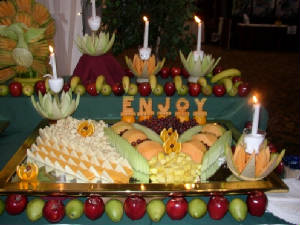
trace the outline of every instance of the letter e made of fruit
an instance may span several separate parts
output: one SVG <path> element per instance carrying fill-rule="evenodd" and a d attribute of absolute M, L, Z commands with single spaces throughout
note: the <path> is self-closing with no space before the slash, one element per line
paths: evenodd
<path fill-rule="evenodd" d="M 145 119 L 147 119 L 151 118 L 154 114 L 154 112 L 152 106 L 152 98 L 148 98 L 148 102 L 145 98 L 140 98 L 139 103 L 139 112 L 136 114 L 139 116 L 139 120 L 142 121 Z"/>
<path fill-rule="evenodd" d="M 134 122 L 136 114 L 133 108 L 132 107 L 132 102 L 134 101 L 134 97 L 132 96 L 124 96 L 123 99 L 122 109 L 121 116 L 123 121 L 130 122 Z"/>
<path fill-rule="evenodd" d="M 188 100 L 184 98 L 180 98 L 176 103 L 176 107 L 177 111 L 176 110 L 175 115 L 181 122 L 188 121 L 189 121 L 189 114 L 188 110 L 190 105 Z"/>
<path fill-rule="evenodd" d="M 160 118 L 164 118 L 171 115 L 171 112 L 169 111 L 170 107 L 170 99 L 168 96 L 165 101 L 165 105 L 161 104 L 157 104 L 159 105 L 157 106 L 159 111 L 157 113 L 157 117 Z"/>

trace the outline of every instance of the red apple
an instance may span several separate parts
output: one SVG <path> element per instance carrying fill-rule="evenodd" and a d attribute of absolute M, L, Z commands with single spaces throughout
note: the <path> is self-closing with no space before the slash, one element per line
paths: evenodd
<path fill-rule="evenodd" d="M 244 97 L 248 95 L 250 91 L 251 88 L 250 87 L 249 83 L 245 82 L 243 83 L 241 83 L 238 87 L 238 93 L 240 97 Z"/>
<path fill-rule="evenodd" d="M 213 75 L 217 74 L 223 71 L 223 70 L 222 66 L 218 65 L 220 66 L 216 66 L 213 70 Z"/>
<path fill-rule="evenodd" d="M 175 84 L 172 82 L 166 82 L 164 86 L 164 90 L 167 96 L 173 96 L 175 92 L 176 88 L 175 89 Z"/>
<path fill-rule="evenodd" d="M 189 92 L 190 96 L 194 96 L 195 97 L 199 95 L 201 91 L 201 87 L 200 84 L 196 83 L 189 83 Z"/>
<path fill-rule="evenodd" d="M 223 84 L 217 84 L 213 86 L 213 92 L 215 96 L 220 97 L 225 95 L 226 91 L 226 90 Z"/>
<path fill-rule="evenodd" d="M 48 221 L 52 223 L 56 223 L 63 219 L 64 215 L 65 215 L 65 211 L 63 202 L 60 200 L 54 200 L 54 199 L 46 202 L 44 207 L 43 210 L 43 215 Z"/>
<path fill-rule="evenodd" d="M 89 219 L 94 220 L 102 216 L 103 213 L 105 209 L 105 206 L 103 201 L 101 197 L 97 196 L 92 196 L 87 198 L 84 204 L 84 210 L 85 214 Z"/>
<path fill-rule="evenodd" d="M 39 93 L 40 91 L 43 96 L 46 92 L 47 91 L 45 81 L 43 80 L 39 80 L 41 81 L 37 81 L 35 85 L 35 90 L 37 95 Z"/>
<path fill-rule="evenodd" d="M 94 83 L 90 83 L 86 85 L 86 90 L 88 93 L 89 94 L 92 96 L 94 96 L 98 95 L 96 87 L 96 84 Z"/>
<path fill-rule="evenodd" d="M 285 162 L 281 161 L 276 168 L 275 171 L 278 175 L 283 175 L 284 171 L 284 163 Z"/>
<path fill-rule="evenodd" d="M 70 88 L 70 84 L 68 83 L 64 83 L 63 88 L 63 89 L 64 92 L 68 92 Z"/>
<path fill-rule="evenodd" d="M 247 121 L 244 126 L 244 128 L 251 130 L 252 128 L 252 121 Z"/>
<path fill-rule="evenodd" d="M 241 76 L 235 76 L 231 78 L 233 79 L 232 80 L 233 84 L 235 84 L 237 82 L 242 81 L 241 78 Z"/>
<path fill-rule="evenodd" d="M 223 218 L 227 212 L 228 211 L 229 203 L 227 199 L 224 196 L 220 195 L 213 195 L 215 196 L 211 196 L 207 206 L 209 214 L 212 219 L 219 220 Z"/>
<path fill-rule="evenodd" d="M 122 96 L 124 94 L 124 90 L 122 84 L 120 83 L 114 83 L 112 86 L 112 91 L 114 94 L 114 95 L 118 96 Z"/>
<path fill-rule="evenodd" d="M 130 78 L 134 77 L 134 75 L 130 69 L 128 68 L 127 67 L 124 71 L 124 75 L 130 77 Z"/>
<path fill-rule="evenodd" d="M 249 213 L 254 216 L 258 216 L 259 217 L 263 215 L 266 209 L 267 203 L 267 198 L 263 191 L 255 191 L 253 192 L 252 192 L 247 196 L 247 200 L 246 201 Z"/>
<path fill-rule="evenodd" d="M 144 215 L 146 211 L 146 208 L 147 204 L 144 198 L 143 198 L 139 196 L 130 196 L 128 197 L 127 197 L 124 203 L 124 210 L 126 214 L 130 219 L 135 220 L 141 219 Z"/>
<path fill-rule="evenodd" d="M 140 83 L 138 86 L 138 90 L 141 96 L 147 96 L 151 94 L 151 87 L 149 82 L 142 82 L 144 83 Z"/>
<path fill-rule="evenodd" d="M 273 143 L 268 143 L 268 148 L 269 146 L 270 153 L 277 153 L 278 151 L 276 147 Z"/>
<path fill-rule="evenodd" d="M 9 86 L 10 94 L 15 97 L 20 96 L 22 93 L 22 87 L 21 83 L 17 82 L 13 82 L 9 84 Z"/>
<path fill-rule="evenodd" d="M 188 209 L 188 203 L 186 199 L 182 197 L 173 197 L 167 202 L 166 207 L 166 211 L 169 217 L 174 220 L 179 220 L 183 218 L 184 218 L 187 213 Z"/>
<path fill-rule="evenodd" d="M 26 207 L 27 203 L 27 197 L 23 195 L 19 194 L 9 194 L 6 199 L 5 208 L 8 213 L 12 215 L 16 215 L 22 213 Z"/>
<path fill-rule="evenodd" d="M 164 79 L 168 78 L 170 73 L 170 68 L 166 67 L 163 67 L 160 71 L 160 76 Z"/>
<path fill-rule="evenodd" d="M 187 71 L 186 69 L 182 68 L 181 70 L 183 77 L 188 78 L 190 75 Z"/>
<path fill-rule="evenodd" d="M 171 70 L 171 75 L 173 78 L 178 75 L 180 76 L 181 72 L 181 68 L 177 67 L 172 67 Z"/>

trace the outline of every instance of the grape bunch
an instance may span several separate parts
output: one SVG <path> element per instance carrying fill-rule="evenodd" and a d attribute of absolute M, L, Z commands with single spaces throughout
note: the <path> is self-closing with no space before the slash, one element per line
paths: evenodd
<path fill-rule="evenodd" d="M 157 133 L 158 135 L 164 128 L 168 129 L 169 128 L 173 128 L 173 130 L 177 130 L 177 131 L 179 135 L 183 133 L 183 132 L 196 125 L 197 125 L 197 122 L 193 119 L 184 122 L 180 122 L 180 120 L 173 116 L 169 116 L 165 118 L 161 118 L 153 117 L 147 120 L 145 120 L 139 123 L 151 129 Z"/>

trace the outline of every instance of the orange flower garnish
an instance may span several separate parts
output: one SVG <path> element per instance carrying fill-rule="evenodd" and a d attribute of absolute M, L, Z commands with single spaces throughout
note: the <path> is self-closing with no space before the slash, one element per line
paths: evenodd
<path fill-rule="evenodd" d="M 37 165 L 33 163 L 28 163 L 26 164 L 22 164 L 17 166 L 16 171 L 19 178 L 23 181 L 30 181 L 36 179 L 38 175 L 38 172 L 39 170 Z"/>
<path fill-rule="evenodd" d="M 84 121 L 80 123 L 77 129 L 77 131 L 81 136 L 85 137 L 90 136 L 94 133 L 94 128 L 95 130 L 93 123 L 86 121 Z"/>
<path fill-rule="evenodd" d="M 169 128 L 168 130 L 165 128 L 161 131 L 160 136 L 160 137 L 164 143 L 169 137 L 173 137 L 177 140 L 178 139 L 178 135 L 177 130 L 173 131 L 173 128 Z"/>
<path fill-rule="evenodd" d="M 172 136 L 170 137 L 164 142 L 163 146 L 164 152 L 167 154 L 171 154 L 169 153 L 174 152 L 179 153 L 181 150 L 181 143 L 177 142 L 177 140 L 176 136 Z"/>

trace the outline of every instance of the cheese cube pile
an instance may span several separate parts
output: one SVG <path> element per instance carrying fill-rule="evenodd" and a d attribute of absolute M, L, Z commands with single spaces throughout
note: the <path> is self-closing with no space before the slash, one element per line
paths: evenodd
<path fill-rule="evenodd" d="M 119 155 L 119 154 L 108 142 L 104 134 L 103 128 L 108 126 L 102 121 L 87 120 L 94 125 L 95 129 L 94 133 L 88 137 L 83 137 L 77 133 L 77 128 L 82 120 L 78 120 L 71 117 L 60 120 L 55 124 L 51 125 L 39 130 L 39 135 L 30 149 L 27 149 L 27 161 L 35 163 L 40 167 L 44 166 L 47 172 L 54 173 L 56 177 L 64 178 L 66 182 L 89 183 L 94 183 L 98 182 L 103 183 L 128 183 L 133 172 L 127 160 Z"/>

